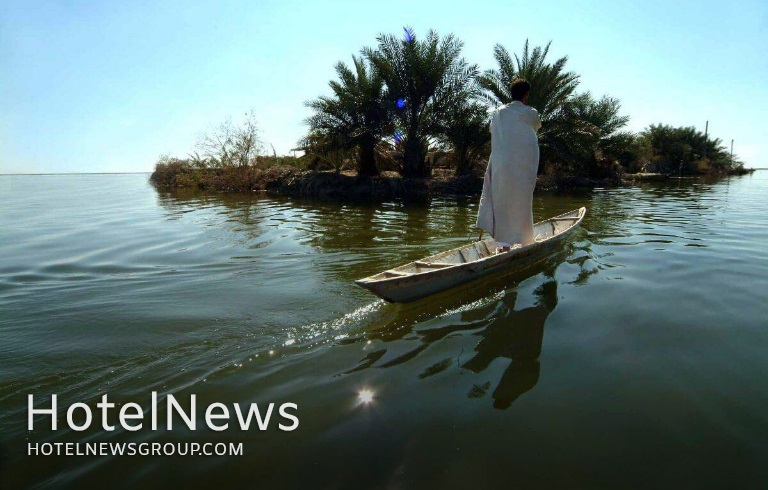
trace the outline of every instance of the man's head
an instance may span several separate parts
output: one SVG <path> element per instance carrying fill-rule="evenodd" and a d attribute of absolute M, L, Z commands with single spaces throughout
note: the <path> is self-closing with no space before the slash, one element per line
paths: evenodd
<path fill-rule="evenodd" d="M 527 105 L 528 101 L 528 98 L 531 87 L 529 82 L 522 78 L 518 78 L 513 81 L 511 92 L 512 97 L 513 101 L 517 100 L 522 102 Z"/>

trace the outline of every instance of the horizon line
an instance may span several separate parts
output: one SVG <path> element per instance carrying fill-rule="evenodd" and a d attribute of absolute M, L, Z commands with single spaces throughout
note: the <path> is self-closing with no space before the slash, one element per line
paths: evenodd
<path fill-rule="evenodd" d="M 0 176 L 31 176 L 54 175 L 109 175 L 132 174 L 137 174 L 152 173 L 152 171 L 125 171 L 121 172 L 56 172 L 34 173 L 0 173 Z"/>
<path fill-rule="evenodd" d="M 125 171 L 123 172 L 57 172 L 35 173 L 0 173 L 0 176 L 35 176 L 58 175 L 113 175 L 136 174 L 150 174 L 154 171 Z M 768 170 L 768 167 L 752 167 L 750 168 L 745 168 L 745 170 Z"/>

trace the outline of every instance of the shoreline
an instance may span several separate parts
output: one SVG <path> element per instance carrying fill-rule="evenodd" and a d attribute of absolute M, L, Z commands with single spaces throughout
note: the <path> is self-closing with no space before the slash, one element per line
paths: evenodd
<path fill-rule="evenodd" d="M 403 178 L 395 172 L 382 172 L 379 176 L 362 177 L 351 171 L 322 171 L 302 170 L 292 167 L 270 167 L 265 169 L 220 169 L 202 172 L 198 170 L 190 172 L 184 170 L 163 173 L 153 172 L 149 180 L 158 190 L 171 191 L 183 189 L 221 194 L 247 194 L 259 192 L 286 197 L 306 197 L 350 202 L 404 198 L 449 197 L 479 197 L 482 191 L 483 178 L 477 175 L 455 176 L 450 170 L 436 169 L 430 179 Z M 592 178 L 580 176 L 538 176 L 535 192 L 565 192 L 598 188 L 628 186 L 646 182 L 660 182 L 672 179 L 720 178 L 735 175 L 751 174 L 755 169 L 745 169 L 740 172 L 683 176 L 672 176 L 658 173 L 618 174 L 604 178 Z"/>

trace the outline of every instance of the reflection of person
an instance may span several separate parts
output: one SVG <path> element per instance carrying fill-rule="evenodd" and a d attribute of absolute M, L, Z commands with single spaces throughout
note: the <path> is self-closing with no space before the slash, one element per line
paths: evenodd
<path fill-rule="evenodd" d="M 503 357 L 513 359 L 505 371 L 492 395 L 494 402 L 494 408 L 506 409 L 521 395 L 534 387 L 539 379 L 540 367 L 538 360 L 541 351 L 545 321 L 557 305 L 557 282 L 549 281 L 536 290 L 538 298 L 537 305 L 519 310 L 514 310 L 516 295 L 510 295 L 511 302 L 506 314 L 497 319 L 479 334 L 482 338 L 475 347 L 476 355 L 461 366 L 475 373 L 483 372 L 496 358 Z"/>
<path fill-rule="evenodd" d="M 512 103 L 503 106 L 494 113 L 490 126 L 492 139 L 492 147 L 490 160 L 485 175 L 477 222 L 477 227 L 490 233 L 503 250 L 514 244 L 526 245 L 533 242 L 532 198 L 535 185 L 539 161 L 538 139 L 536 132 L 541 126 L 539 115 L 535 109 L 527 105 L 531 88 L 529 83 L 523 79 L 517 79 L 512 86 Z"/>

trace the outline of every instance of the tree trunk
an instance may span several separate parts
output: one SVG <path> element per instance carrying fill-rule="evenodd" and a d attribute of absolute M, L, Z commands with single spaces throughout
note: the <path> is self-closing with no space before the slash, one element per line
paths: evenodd
<path fill-rule="evenodd" d="M 428 178 L 432 170 L 426 165 L 425 156 L 424 145 L 418 137 L 408 137 L 404 144 L 403 167 L 402 176 L 410 178 Z"/>
<path fill-rule="evenodd" d="M 375 146 L 376 140 L 372 137 L 365 137 L 360 146 L 360 153 L 358 171 L 358 176 L 373 176 L 378 174 L 375 158 Z"/>
<path fill-rule="evenodd" d="M 468 151 L 465 149 L 456 149 L 457 160 L 457 164 L 455 170 L 455 176 L 465 176 L 471 173 L 471 163 L 468 156 Z"/>

